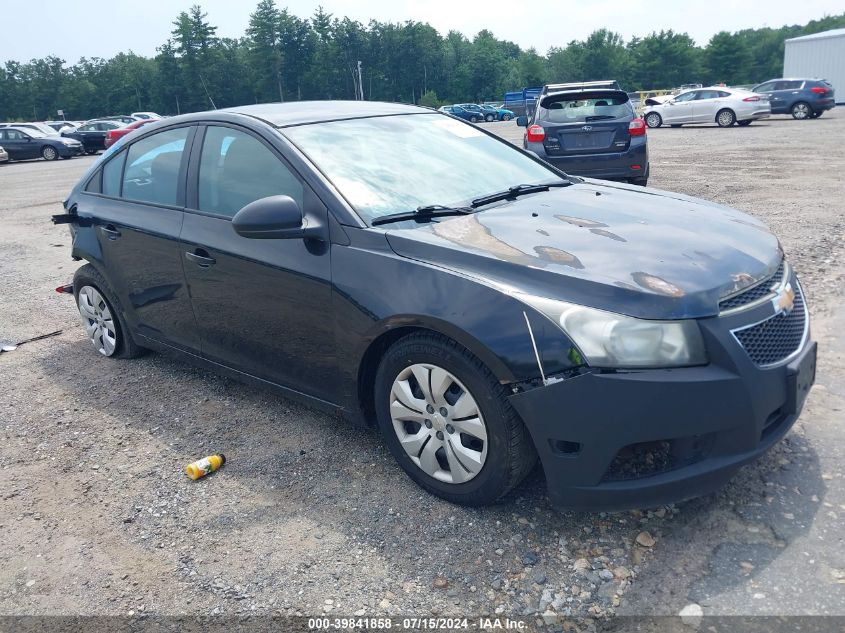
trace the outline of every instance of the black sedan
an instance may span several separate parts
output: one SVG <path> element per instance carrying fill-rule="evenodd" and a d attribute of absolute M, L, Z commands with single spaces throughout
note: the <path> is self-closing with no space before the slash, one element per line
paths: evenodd
<path fill-rule="evenodd" d="M 0 143 L 5 149 L 8 154 L 8 158 L 12 160 L 23 160 L 41 158 L 50 161 L 59 158 L 70 158 L 83 153 L 83 148 L 80 142 L 73 139 L 67 139 L 56 136 L 49 136 L 37 130 L 7 127 L 0 130 Z"/>
<path fill-rule="evenodd" d="M 554 504 L 599 507 L 651 506 L 704 493 L 722 485 L 741 465 L 760 456 L 789 431 L 814 380 L 816 345 L 810 338 L 807 308 L 800 284 L 774 236 L 760 221 L 734 210 L 690 197 L 569 176 L 475 126 L 424 108 L 367 102 L 303 102 L 251 106 L 181 116 L 150 124 L 110 148 L 73 189 L 57 222 L 71 225 L 74 258 L 86 260 L 65 290 L 74 294 L 88 338 L 104 358 L 130 358 L 147 348 L 174 353 L 194 363 L 264 386 L 365 424 L 376 423 L 401 467 L 426 490 L 458 504 L 488 504 L 502 497 L 525 477 L 539 456 Z"/>
<path fill-rule="evenodd" d="M 122 128 L 125 124 L 119 121 L 104 120 L 102 121 L 91 121 L 79 126 L 75 130 L 65 131 L 61 133 L 63 137 L 76 139 L 82 143 L 86 153 L 93 154 L 106 148 L 105 142 L 110 130 Z"/>

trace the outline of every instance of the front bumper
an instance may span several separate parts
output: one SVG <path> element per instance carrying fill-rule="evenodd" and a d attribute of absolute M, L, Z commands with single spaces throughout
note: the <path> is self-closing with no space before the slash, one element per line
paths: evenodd
<path fill-rule="evenodd" d="M 549 498 L 553 505 L 571 508 L 608 509 L 642 508 L 678 501 L 710 493 L 723 485 L 741 466 L 761 456 L 787 433 L 797 419 L 815 377 L 816 343 L 807 336 L 787 364 L 766 368 L 757 367 L 729 332 L 751 313 L 730 317 L 700 320 L 711 360 L 708 366 L 662 370 L 596 371 L 512 395 L 510 400 L 531 433 L 546 475 Z"/>

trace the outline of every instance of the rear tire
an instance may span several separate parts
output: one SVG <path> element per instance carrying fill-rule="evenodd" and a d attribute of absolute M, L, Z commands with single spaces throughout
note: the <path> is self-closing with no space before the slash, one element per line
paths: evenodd
<path fill-rule="evenodd" d="M 715 122 L 721 127 L 729 127 L 735 124 L 736 120 L 736 115 L 732 110 L 728 109 L 723 109 L 718 112 L 715 118 Z"/>
<path fill-rule="evenodd" d="M 47 145 L 42 148 L 41 152 L 41 156 L 47 161 L 53 161 L 59 158 L 58 150 L 51 146 Z"/>
<path fill-rule="evenodd" d="M 794 104 L 790 110 L 792 117 L 797 120 L 804 120 L 812 117 L 813 111 L 810 106 L 805 102 L 801 101 Z"/>
<path fill-rule="evenodd" d="M 485 121 L 489 122 L 493 122 L 494 120 L 494 116 L 491 114 L 489 114 L 485 116 Z"/>
<path fill-rule="evenodd" d="M 645 118 L 646 125 L 650 128 L 660 128 L 662 125 L 662 118 L 657 112 L 652 112 L 647 114 Z"/>
<path fill-rule="evenodd" d="M 137 345 L 133 340 L 125 321 L 119 302 L 103 277 L 91 264 L 86 264 L 76 271 L 73 282 L 74 294 L 83 324 L 90 338 L 101 355 L 111 358 L 120 358 L 125 359 L 134 358 L 144 353 L 145 349 Z M 102 338 L 92 334 L 92 329 L 98 329 L 97 317 L 108 313 L 111 323 L 110 331 L 114 342 L 107 345 L 102 342 Z M 87 299 L 92 296 L 99 296 L 105 305 L 96 306 L 96 313 L 93 315 L 89 307 L 92 303 Z M 97 294 L 91 293 L 86 289 L 93 289 Z"/>
<path fill-rule="evenodd" d="M 744 120 L 742 121 L 737 121 L 737 125 L 743 127 L 749 126 L 752 122 L 752 120 Z"/>
<path fill-rule="evenodd" d="M 821 117 L 824 111 L 814 111 L 810 117 L 815 119 Z"/>
<path fill-rule="evenodd" d="M 455 341 L 435 333 L 421 332 L 404 337 L 390 347 L 382 359 L 376 374 L 374 394 L 378 423 L 389 449 L 405 472 L 419 485 L 430 493 L 456 504 L 478 506 L 496 502 L 522 481 L 536 463 L 536 452 L 528 431 L 507 399 L 507 392 L 482 362 Z M 461 402 L 476 405 L 468 417 Z M 396 394 L 413 406 L 403 405 Z M 422 375 L 422 382 L 416 380 L 416 375 Z"/>

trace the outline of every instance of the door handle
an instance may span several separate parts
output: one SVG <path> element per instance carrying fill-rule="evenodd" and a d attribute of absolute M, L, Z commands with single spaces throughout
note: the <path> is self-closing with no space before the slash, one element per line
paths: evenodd
<path fill-rule="evenodd" d="M 98 227 L 99 229 L 108 239 L 113 241 L 118 239 L 121 235 L 120 231 L 116 229 L 115 225 L 110 224 Z"/>
<path fill-rule="evenodd" d="M 192 252 L 185 252 L 186 258 L 199 266 L 203 268 L 207 268 L 215 264 L 216 260 L 209 256 L 208 252 L 203 249 L 199 248 Z"/>

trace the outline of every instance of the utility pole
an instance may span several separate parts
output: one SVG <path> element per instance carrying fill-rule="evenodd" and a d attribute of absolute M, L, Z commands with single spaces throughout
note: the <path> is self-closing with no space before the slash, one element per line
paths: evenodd
<path fill-rule="evenodd" d="M 362 80 L 362 62 L 358 59 L 357 65 L 358 77 L 359 99 L 364 101 L 364 94 Z"/>

